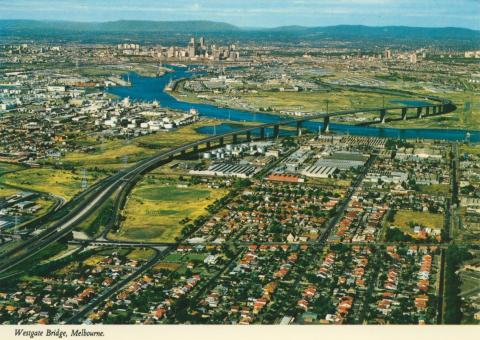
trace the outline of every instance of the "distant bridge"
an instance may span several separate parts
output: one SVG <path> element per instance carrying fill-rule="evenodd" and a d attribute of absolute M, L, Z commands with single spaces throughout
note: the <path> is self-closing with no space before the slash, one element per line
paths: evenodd
<path fill-rule="evenodd" d="M 377 113 L 379 119 L 365 124 L 371 124 L 378 123 L 383 124 L 388 121 L 392 121 L 395 114 L 400 120 L 417 119 L 450 113 L 457 108 L 450 100 L 432 96 L 424 96 L 425 99 L 434 102 L 420 105 L 400 106 L 348 110 L 329 113 L 321 113 L 309 115 L 299 118 L 279 120 L 279 121 L 252 126 L 212 136 L 176 147 L 150 159 L 152 166 L 147 167 L 145 173 L 160 165 L 153 160 L 156 158 L 160 162 L 180 156 L 184 156 L 188 152 L 198 152 L 200 146 L 205 146 L 206 150 L 212 148 L 216 142 L 219 146 L 223 146 L 229 137 L 231 143 L 235 144 L 239 142 L 239 136 L 245 136 L 246 141 L 252 141 L 252 133 L 258 133 L 260 141 L 267 138 L 266 129 L 274 129 L 271 138 L 277 138 L 280 133 L 280 126 L 295 126 L 297 135 L 301 135 L 302 124 L 306 122 L 319 120 L 323 121 L 321 131 L 328 132 L 330 128 L 330 120 L 335 117 L 347 116 L 359 113 Z"/>

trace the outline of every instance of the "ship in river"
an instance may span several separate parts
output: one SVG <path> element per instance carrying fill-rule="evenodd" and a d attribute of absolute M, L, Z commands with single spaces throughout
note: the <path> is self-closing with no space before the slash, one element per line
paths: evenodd
<path fill-rule="evenodd" d="M 175 84 L 175 83 L 171 77 L 168 83 L 165 88 L 165 92 L 166 91 L 170 92 L 173 91 Z"/>

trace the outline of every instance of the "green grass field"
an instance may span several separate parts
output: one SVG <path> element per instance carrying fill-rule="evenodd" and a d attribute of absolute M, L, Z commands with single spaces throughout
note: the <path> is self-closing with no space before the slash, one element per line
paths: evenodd
<path fill-rule="evenodd" d="M 40 206 L 42 208 L 36 212 L 35 215 L 36 216 L 40 216 L 46 214 L 49 210 L 53 204 L 53 201 L 44 199 L 42 199 L 42 198 L 35 201 L 35 204 Z"/>
<path fill-rule="evenodd" d="M 389 106 L 389 101 L 395 99 L 401 99 L 404 97 L 397 95 L 383 95 L 378 93 L 368 92 L 360 92 L 348 90 L 343 91 L 325 92 L 290 92 L 268 91 L 260 91 L 257 93 L 242 93 L 237 95 L 241 98 L 234 97 L 236 101 L 232 102 L 227 95 L 209 95 L 214 101 L 223 106 L 229 106 L 242 109 L 249 108 L 260 110 L 262 108 L 271 108 L 274 112 L 285 111 L 296 111 L 313 112 L 326 111 L 326 102 L 328 99 L 329 105 L 329 111 L 333 111 L 356 108 L 368 108 L 382 106 L 385 99 L 385 105 Z M 179 97 L 183 100 L 199 102 L 204 102 L 204 99 L 200 99 L 191 93 L 184 97 Z"/>
<path fill-rule="evenodd" d="M 126 256 L 128 259 L 135 260 L 147 260 L 155 256 L 155 251 L 154 249 L 146 248 L 135 248 Z"/>
<path fill-rule="evenodd" d="M 0 175 L 2 175 L 6 173 L 7 172 L 16 171 L 22 169 L 23 169 L 23 167 L 19 165 L 8 163 L 0 162 Z"/>
<path fill-rule="evenodd" d="M 71 171 L 46 168 L 33 168 L 18 172 L 6 174 L 0 177 L 0 183 L 12 185 L 24 188 L 27 190 L 34 190 L 63 197 L 67 200 L 69 200 L 76 194 L 82 191 L 81 184 L 82 176 L 79 172 L 75 173 Z M 91 174 L 87 174 L 88 183 L 91 184 L 99 178 L 93 178 Z M 18 192 L 18 190 L 13 191 Z"/>
<path fill-rule="evenodd" d="M 132 162 L 140 160 L 154 154 L 155 150 L 143 148 L 139 146 L 133 140 L 127 143 L 122 140 L 113 140 L 102 143 L 94 146 L 98 147 L 96 151 L 87 153 L 79 152 L 73 152 L 66 155 L 64 161 L 79 165 L 86 165 L 91 167 L 95 166 L 100 167 L 104 167 L 111 168 L 108 166 L 117 164 L 122 165 L 125 161 L 125 156 L 128 157 L 127 162 Z"/>
<path fill-rule="evenodd" d="M 449 185 L 445 184 L 433 184 L 431 185 L 419 185 L 419 192 L 427 194 L 440 195 L 448 195 L 449 191 Z"/>
<path fill-rule="evenodd" d="M 19 190 L 17 189 L 8 187 L 0 184 L 0 197 L 7 197 L 19 192 Z M 1 176 L 0 178 L 0 183 L 1 181 Z"/>
<path fill-rule="evenodd" d="M 180 221 L 187 217 L 194 220 L 200 216 L 206 214 L 205 208 L 226 194 L 226 190 L 212 189 L 205 186 L 194 186 L 186 188 L 179 188 L 173 185 L 155 184 L 149 184 L 144 181 L 137 186 L 133 191 L 129 199 L 124 212 L 126 219 L 120 228 L 119 233 L 112 233 L 109 235 L 112 239 L 157 242 L 172 242 L 179 234 L 183 226 Z"/>
<path fill-rule="evenodd" d="M 418 225 L 435 229 L 443 229 L 444 225 L 444 216 L 441 214 L 436 214 L 428 212 L 422 212 L 406 210 L 400 210 L 395 213 L 394 221 L 389 225 L 400 227 L 400 230 L 405 233 L 413 234 L 413 230 L 409 225 Z"/>
<path fill-rule="evenodd" d="M 478 143 L 476 144 L 464 144 L 460 145 L 458 149 L 460 155 L 461 154 L 466 153 L 475 155 L 479 155 L 480 153 L 480 144 Z"/>

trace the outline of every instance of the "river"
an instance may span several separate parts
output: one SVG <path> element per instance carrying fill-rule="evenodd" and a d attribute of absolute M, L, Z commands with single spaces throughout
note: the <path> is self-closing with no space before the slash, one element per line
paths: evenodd
<path fill-rule="evenodd" d="M 158 100 L 162 107 L 180 110 L 196 109 L 201 116 L 209 117 L 238 123 L 245 122 L 272 123 L 286 118 L 271 114 L 258 113 L 220 107 L 211 104 L 193 103 L 185 102 L 177 99 L 164 90 L 168 83 L 173 80 L 192 77 L 195 73 L 184 67 L 168 66 L 174 71 L 159 77 L 143 77 L 135 73 L 130 73 L 129 76 L 132 86 L 126 87 L 110 87 L 106 91 L 122 98 L 128 97 L 132 100 L 153 101 Z M 474 131 L 447 129 L 433 129 L 417 128 L 413 129 L 393 128 L 386 128 L 375 126 L 364 126 L 330 123 L 330 131 L 345 134 L 394 138 L 413 139 L 431 139 L 455 141 L 465 141 L 467 131 L 470 135 L 470 142 L 480 142 L 480 131 Z M 198 132 L 210 134 L 226 132 L 238 127 L 237 124 L 222 123 L 214 127 L 210 126 L 199 128 Z M 317 131 L 322 124 L 317 122 L 306 122 L 302 126 L 312 131 Z M 412 104 L 408 100 L 406 105 Z M 285 130 L 282 134 L 289 134 Z"/>

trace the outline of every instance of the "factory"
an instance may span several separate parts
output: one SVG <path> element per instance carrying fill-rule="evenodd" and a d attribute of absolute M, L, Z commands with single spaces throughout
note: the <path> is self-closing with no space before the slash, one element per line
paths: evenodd
<path fill-rule="evenodd" d="M 253 176 L 257 171 L 258 173 L 259 168 L 250 165 L 244 164 L 234 164 L 227 162 L 222 162 L 211 165 L 207 170 L 192 170 L 188 173 L 196 175 L 217 176 L 227 177 L 248 178 Z"/>
<path fill-rule="evenodd" d="M 355 152 L 335 152 L 330 155 L 320 159 L 315 163 L 315 167 L 322 168 L 320 167 L 335 168 L 341 170 L 347 170 L 353 168 L 357 168 L 363 166 L 366 162 L 370 156 Z"/>
<path fill-rule="evenodd" d="M 304 162 L 311 156 L 312 152 L 308 149 L 300 148 L 289 156 L 283 162 L 287 171 L 290 172 L 297 172 Z"/>
<path fill-rule="evenodd" d="M 383 171 L 369 171 L 365 177 L 365 182 L 371 182 L 375 183 L 379 181 L 379 180 L 385 183 L 399 183 L 406 182 L 408 179 L 408 175 L 406 172 L 392 171 L 387 171 L 381 170 Z"/>
<path fill-rule="evenodd" d="M 309 166 L 301 171 L 301 174 L 308 177 L 319 178 L 329 178 L 333 176 L 333 174 L 338 170 L 334 167 L 318 166 L 316 164 L 314 165 Z"/>
<path fill-rule="evenodd" d="M 267 156 L 266 153 L 269 147 L 273 145 L 273 142 L 254 142 L 250 143 L 247 143 L 236 145 L 229 144 L 222 148 L 220 148 L 207 152 L 202 153 L 203 159 L 220 159 L 239 158 L 248 155 L 252 156 L 259 155 L 263 155 Z"/>

